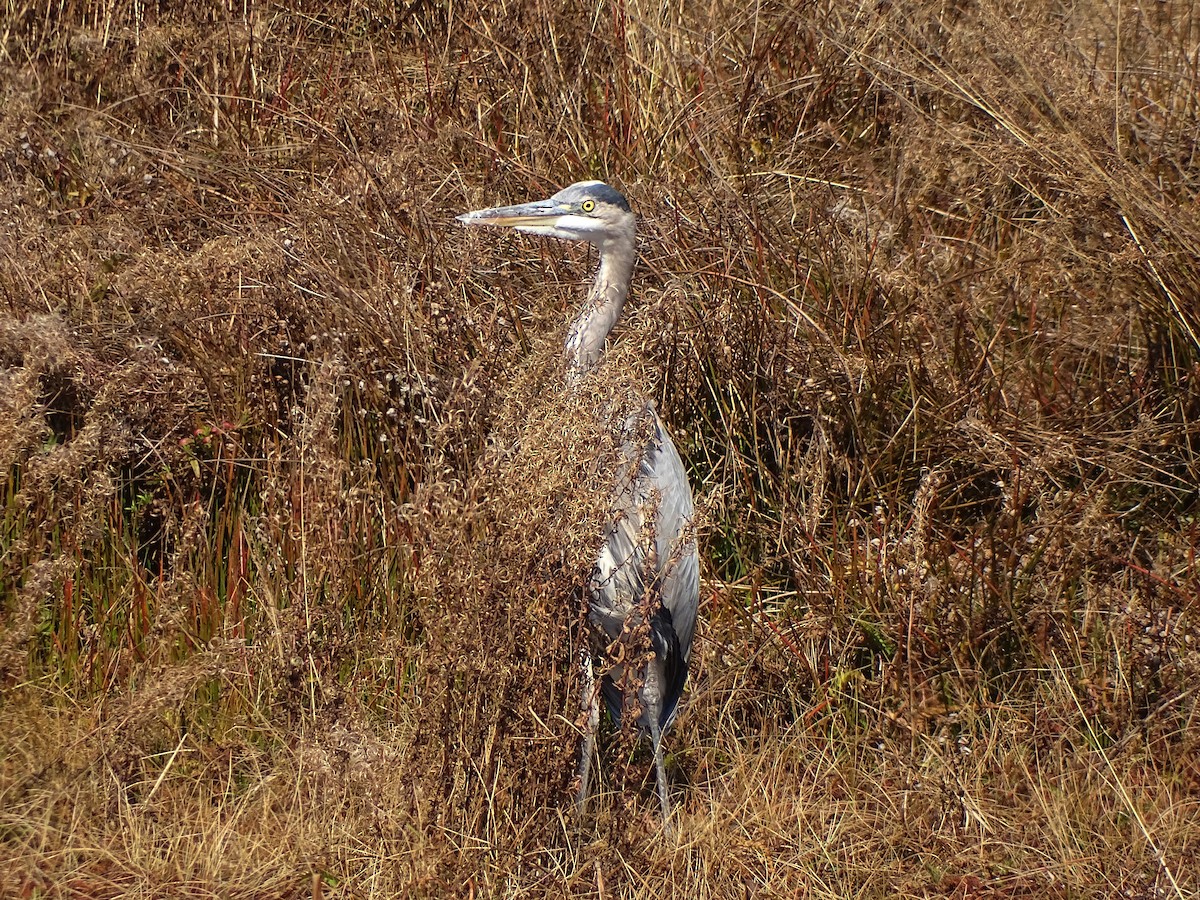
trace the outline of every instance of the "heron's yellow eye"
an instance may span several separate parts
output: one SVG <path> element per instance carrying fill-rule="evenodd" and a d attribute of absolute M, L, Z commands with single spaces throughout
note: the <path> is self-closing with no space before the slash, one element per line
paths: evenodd
<path fill-rule="evenodd" d="M 587 199 L 582 202 L 580 207 L 583 212 L 587 213 L 591 213 L 595 208 L 595 200 Z"/>

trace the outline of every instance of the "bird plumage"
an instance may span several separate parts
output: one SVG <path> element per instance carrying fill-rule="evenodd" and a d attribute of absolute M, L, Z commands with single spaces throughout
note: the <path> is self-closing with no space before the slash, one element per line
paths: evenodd
<path fill-rule="evenodd" d="M 606 529 L 589 588 L 589 621 L 604 633 L 601 640 L 609 644 L 619 638 L 626 617 L 650 598 L 651 639 L 655 652 L 651 665 L 658 665 L 662 696 L 657 724 L 667 728 L 685 684 L 698 596 L 698 561 L 691 532 L 694 506 L 683 463 L 654 407 L 649 404 L 626 421 L 621 463 L 616 476 L 612 509 L 615 516 Z M 622 715 L 616 684 L 623 674 L 618 665 L 608 673 L 603 683 L 605 698 L 616 720 Z M 643 728 L 649 731 L 648 709 L 643 710 Z M 651 542 L 645 538 L 648 530 L 654 534 Z M 656 602 L 662 606 L 661 612 L 652 608 Z"/>

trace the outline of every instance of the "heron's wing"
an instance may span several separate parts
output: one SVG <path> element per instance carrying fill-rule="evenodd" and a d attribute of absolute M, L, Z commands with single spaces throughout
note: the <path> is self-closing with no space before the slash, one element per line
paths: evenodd
<path fill-rule="evenodd" d="M 681 459 L 652 404 L 647 405 L 625 421 L 622 455 L 614 487 L 613 519 L 606 531 L 592 580 L 589 617 L 609 644 L 620 635 L 626 616 L 639 605 L 648 590 L 655 591 L 663 607 L 651 615 L 652 638 L 663 687 L 662 725 L 669 721 L 684 686 L 698 603 L 698 563 L 692 525 L 694 508 L 690 486 Z M 606 698 L 616 713 L 621 699 L 610 679 L 606 680 Z"/>
<path fill-rule="evenodd" d="M 659 564 L 658 591 L 663 608 L 659 621 L 651 621 L 656 652 L 662 666 L 663 700 L 661 724 L 665 729 L 673 715 L 686 680 L 699 597 L 698 558 L 693 525 L 694 505 L 690 486 L 682 460 L 663 424 L 655 412 L 653 416 L 654 440 L 646 455 L 643 477 L 653 482 L 658 497 L 657 520 L 655 531 Z"/>
<path fill-rule="evenodd" d="M 691 489 L 683 463 L 673 442 L 655 412 L 654 416 L 656 452 L 647 451 L 646 458 L 652 464 L 644 466 L 644 477 L 652 481 L 658 493 L 657 525 L 655 531 L 659 564 L 659 590 L 663 605 L 670 614 L 685 664 L 689 658 L 697 611 L 699 594 L 699 572 L 697 550 L 693 526 L 694 506 Z"/>

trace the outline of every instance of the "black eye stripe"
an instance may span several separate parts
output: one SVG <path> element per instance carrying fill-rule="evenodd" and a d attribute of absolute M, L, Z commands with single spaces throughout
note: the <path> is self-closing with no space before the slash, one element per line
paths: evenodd
<path fill-rule="evenodd" d="M 593 205 L 590 211 L 594 211 L 602 203 L 625 212 L 631 211 L 628 199 L 609 185 L 594 181 L 573 184 L 559 191 L 551 198 L 554 202 L 569 206 L 576 211 L 583 212 L 582 206 L 584 202 L 591 201 Z"/>

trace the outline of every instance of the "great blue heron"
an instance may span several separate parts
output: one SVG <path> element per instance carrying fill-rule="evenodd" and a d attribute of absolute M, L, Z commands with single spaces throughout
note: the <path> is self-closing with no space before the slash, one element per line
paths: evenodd
<path fill-rule="evenodd" d="M 669 827 L 670 810 L 661 740 L 672 719 L 685 683 L 699 597 L 697 548 L 692 530 L 693 498 L 683 463 L 652 403 L 646 402 L 624 421 L 620 464 L 615 474 L 610 523 L 606 527 L 587 589 L 590 652 L 585 649 L 582 662 L 587 729 L 581 754 L 578 808 L 585 808 L 599 719 L 599 693 L 595 687 L 594 655 L 606 669 L 600 689 L 615 720 L 619 721 L 624 704 L 622 665 L 606 656 L 628 629 L 648 626 L 651 653 L 638 690 L 641 710 L 638 726 L 651 737 L 664 827 Z M 591 242 L 599 253 L 598 271 L 584 305 L 568 330 L 565 348 L 567 380 L 577 384 L 600 363 L 606 339 L 625 304 L 635 260 L 635 217 L 624 195 L 602 182 L 586 181 L 569 186 L 547 199 L 525 204 L 479 210 L 457 216 L 465 224 L 513 227 L 523 232 Z"/>

